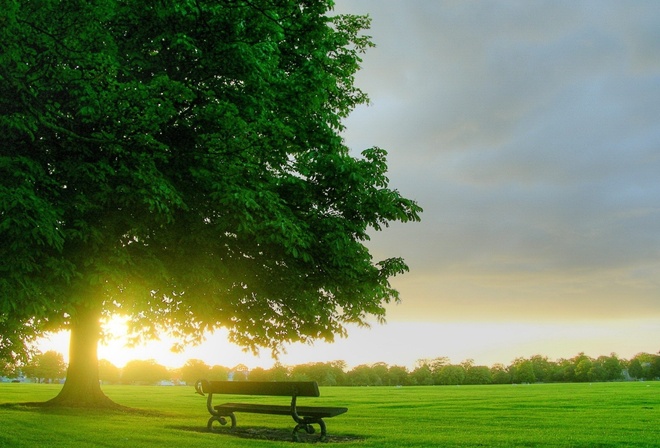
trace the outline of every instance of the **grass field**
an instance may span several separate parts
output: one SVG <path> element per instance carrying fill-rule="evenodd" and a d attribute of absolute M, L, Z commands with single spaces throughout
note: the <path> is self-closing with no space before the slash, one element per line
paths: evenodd
<path fill-rule="evenodd" d="M 633 383 L 551 384 L 488 386 L 384 387 L 362 388 L 337 387 L 321 389 L 321 398 L 301 400 L 300 405 L 348 406 L 349 413 L 327 420 L 329 446 L 352 447 L 660 447 L 660 382 Z M 287 417 L 238 414 L 238 429 L 234 432 L 211 433 L 206 431 L 207 412 L 204 398 L 194 394 L 192 387 L 104 386 L 104 392 L 118 403 L 142 410 L 141 412 L 95 411 L 80 409 L 47 409 L 22 406 L 22 402 L 47 400 L 55 395 L 61 386 L 30 384 L 0 384 L 0 447 L 171 447 L 175 448 L 192 447 L 292 447 L 289 437 L 294 422 Z M 278 397 L 243 397 L 240 399 L 275 403 Z"/>

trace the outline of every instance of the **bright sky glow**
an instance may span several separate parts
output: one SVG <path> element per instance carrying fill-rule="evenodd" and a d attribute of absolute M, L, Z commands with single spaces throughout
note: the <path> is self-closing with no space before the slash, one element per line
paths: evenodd
<path fill-rule="evenodd" d="M 291 347 L 281 361 L 286 364 L 343 359 L 351 366 L 382 361 L 411 367 L 417 359 L 449 356 L 455 363 L 471 357 L 478 364 L 507 363 L 519 356 L 571 357 L 582 351 L 593 357 L 614 352 L 626 359 L 641 351 L 656 353 L 660 348 L 660 100 L 660 10 L 656 1 L 551 1 L 336 0 L 337 13 L 371 14 L 373 20 L 371 34 L 377 47 L 366 54 L 357 82 L 369 94 L 373 105 L 357 109 L 347 121 L 346 143 L 357 152 L 374 145 L 389 150 L 390 182 L 406 196 L 418 200 L 425 211 L 421 223 L 392 226 L 369 243 L 376 260 L 403 255 L 412 271 L 392 282 L 402 294 L 403 303 L 390 308 L 387 326 L 351 330 L 347 340 L 307 347 Z M 200 358 L 210 364 L 268 366 L 273 363 L 267 353 L 257 360 L 228 344 L 221 332 L 201 346 L 173 356 L 166 341 L 128 352 L 119 341 L 98 353 L 121 367 L 127 360 L 154 358 L 167 366 L 178 367 L 190 358 Z M 66 353 L 66 338 L 55 337 L 52 343 Z"/>
<path fill-rule="evenodd" d="M 348 339 L 339 339 L 334 344 L 318 343 L 313 346 L 299 345 L 289 347 L 286 354 L 281 356 L 280 362 L 286 365 L 343 360 L 351 367 L 379 362 L 413 368 L 419 359 L 447 356 L 455 363 L 472 358 L 479 365 L 508 364 L 516 358 L 542 354 L 552 359 L 569 358 L 582 351 L 594 357 L 615 352 L 624 358 L 629 358 L 642 351 L 653 353 L 657 352 L 657 339 L 653 337 L 657 332 L 659 320 L 627 320 L 596 322 L 554 322 L 539 324 L 519 322 L 393 322 L 384 326 L 376 325 L 371 328 L 352 328 Z M 227 342 L 225 332 L 219 332 L 197 347 L 190 347 L 181 353 L 170 352 L 172 341 L 166 339 L 131 348 L 126 347 L 126 338 L 118 337 L 99 346 L 99 358 L 108 360 L 120 368 L 132 359 L 153 359 L 171 368 L 181 367 L 188 359 L 201 359 L 210 365 L 234 366 L 244 364 L 250 368 L 259 367 L 270 368 L 275 362 L 266 352 L 256 357 Z M 41 344 L 41 350 L 56 350 L 66 355 L 69 333 L 63 332 L 53 336 Z M 125 334 L 125 326 L 118 318 L 109 326 L 118 335 Z"/>

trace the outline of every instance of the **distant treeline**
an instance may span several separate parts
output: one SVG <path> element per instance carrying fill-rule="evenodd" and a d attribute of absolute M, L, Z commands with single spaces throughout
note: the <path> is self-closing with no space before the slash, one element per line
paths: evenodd
<path fill-rule="evenodd" d="M 581 353 L 572 358 L 553 361 L 539 354 L 528 358 L 517 358 L 510 365 L 497 364 L 490 366 L 477 365 L 470 359 L 454 365 L 445 357 L 418 360 L 414 369 L 384 363 L 366 364 L 349 369 L 344 361 L 321 362 L 287 366 L 277 364 L 270 369 L 258 368 L 250 369 L 243 365 L 228 367 L 216 365 L 211 366 L 200 360 L 192 359 L 179 369 L 168 369 L 153 360 L 133 360 L 121 369 L 106 360 L 101 360 L 99 364 L 100 381 L 109 384 L 192 384 L 198 379 L 242 381 L 246 380 L 261 381 L 312 380 L 323 386 L 381 386 L 511 384 L 543 382 L 593 382 L 635 380 L 660 380 L 660 354 L 641 353 L 629 360 L 621 359 L 615 354 L 593 358 Z M 33 363 L 26 365 L 21 372 L 14 372 L 14 376 L 24 376 L 34 381 L 52 381 L 63 377 L 65 369 L 61 353 L 48 352 L 34 358 Z"/>
<path fill-rule="evenodd" d="M 190 384 L 201 378 L 212 380 L 247 380 L 260 381 L 313 380 L 324 386 L 380 386 L 497 384 L 548 382 L 588 382 L 634 380 L 652 380 L 660 378 L 660 354 L 641 353 L 629 360 L 621 359 L 615 354 L 593 358 L 581 353 L 572 358 L 553 361 L 544 356 L 536 355 L 529 358 L 518 358 L 509 365 L 496 364 L 492 366 L 477 365 L 470 359 L 454 365 L 445 357 L 418 360 L 413 371 L 402 366 L 379 363 L 361 365 L 348 369 L 345 361 L 320 362 L 288 366 L 277 364 L 270 369 L 259 368 L 249 369 L 242 364 L 234 367 L 210 366 L 199 360 L 190 360 L 180 369 L 168 370 L 152 361 L 131 361 L 121 370 L 106 361 L 101 362 L 101 380 L 112 383 L 153 383 L 159 380 Z"/>

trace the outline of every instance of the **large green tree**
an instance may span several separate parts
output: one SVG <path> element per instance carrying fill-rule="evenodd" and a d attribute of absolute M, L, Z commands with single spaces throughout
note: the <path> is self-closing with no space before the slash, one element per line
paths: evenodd
<path fill-rule="evenodd" d="M 14 357 L 24 352 L 25 342 L 47 331 L 71 329 L 67 382 L 53 404 L 113 405 L 99 388 L 97 351 L 102 319 L 114 314 L 130 316 L 130 329 L 139 339 L 169 333 L 185 344 L 200 342 L 208 332 L 225 326 L 236 344 L 255 350 L 263 346 L 276 354 L 284 343 L 333 338 L 344 334 L 346 323 L 365 323 L 369 316 L 384 317 L 384 304 L 399 298 L 388 279 L 408 269 L 401 258 L 374 260 L 365 245 L 369 233 L 393 221 L 419 220 L 420 207 L 388 186 L 386 152 L 375 147 L 353 156 L 342 140 L 343 119 L 368 97 L 353 83 L 362 53 L 373 44 L 362 33 L 369 23 L 367 16 L 332 16 L 332 0 L 0 0 L 0 312 L 0 355 Z"/>

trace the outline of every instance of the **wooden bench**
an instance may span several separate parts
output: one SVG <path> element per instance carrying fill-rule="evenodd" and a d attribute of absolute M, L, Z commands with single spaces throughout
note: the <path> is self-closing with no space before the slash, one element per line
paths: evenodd
<path fill-rule="evenodd" d="M 309 434 L 314 434 L 314 429 L 311 424 L 319 424 L 321 432 L 320 439 L 326 442 L 327 434 L 324 419 L 345 413 L 348 409 L 344 407 L 323 407 L 297 406 L 297 397 L 320 397 L 320 392 L 316 382 L 273 382 L 251 381 L 213 381 L 199 380 L 195 386 L 196 392 L 203 396 L 208 393 L 207 408 L 211 416 L 206 426 L 210 431 L 214 431 L 214 421 L 226 426 L 227 422 L 225 417 L 229 417 L 232 429 L 236 427 L 235 412 L 281 415 L 290 415 L 297 424 L 293 431 L 293 437 L 295 441 L 299 440 L 298 431 L 302 429 Z M 285 396 L 291 397 L 290 405 L 278 405 L 247 403 L 226 403 L 213 406 L 213 394 Z"/>

